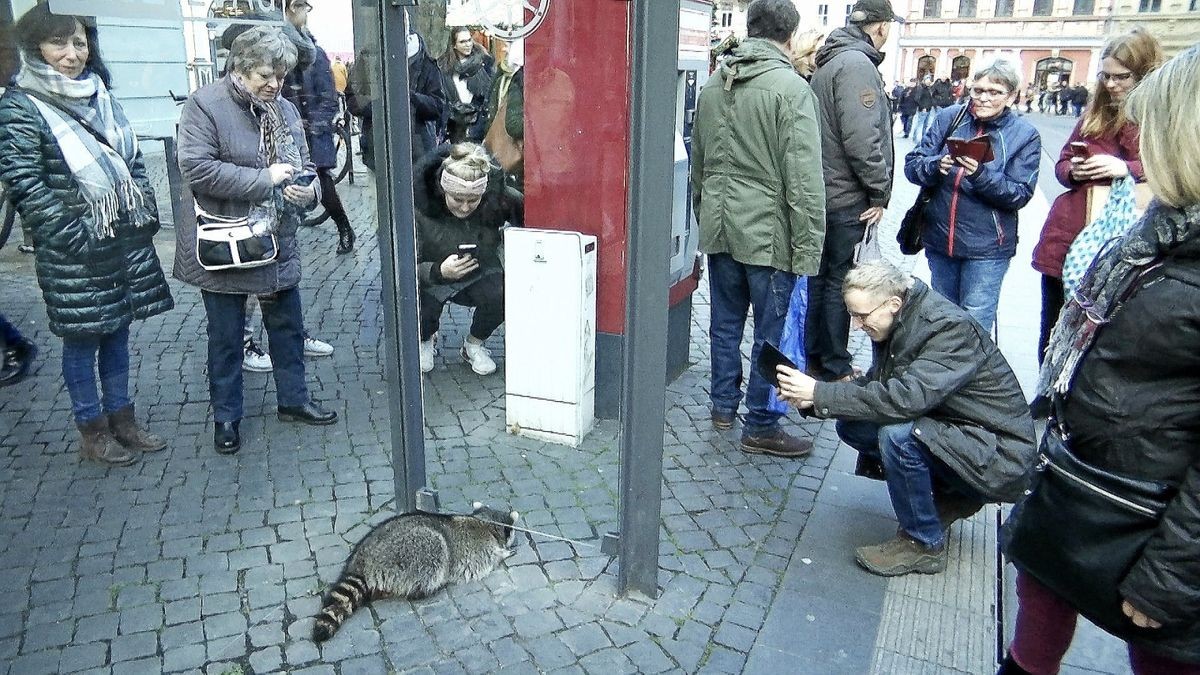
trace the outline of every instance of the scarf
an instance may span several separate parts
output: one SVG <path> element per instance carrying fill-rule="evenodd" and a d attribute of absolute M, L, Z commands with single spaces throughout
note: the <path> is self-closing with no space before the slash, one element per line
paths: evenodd
<path fill-rule="evenodd" d="M 1038 394 L 1048 398 L 1055 394 L 1061 395 L 1067 392 L 1100 327 L 1109 322 L 1129 292 L 1136 288 L 1146 274 L 1159 266 L 1176 247 L 1200 235 L 1200 203 L 1179 210 L 1156 201 L 1140 221 L 1123 237 L 1110 240 L 1097 256 L 1066 303 L 1051 336 L 1039 379 Z"/>
<path fill-rule="evenodd" d="M 119 104 L 111 96 L 99 77 L 91 72 L 81 79 L 70 79 L 37 59 L 25 59 L 22 54 L 21 67 L 15 82 L 27 95 L 49 127 L 90 210 L 87 226 L 92 237 L 101 240 L 115 237 L 114 224 L 124 221 L 138 227 L 154 222 L 154 218 L 146 203 L 146 198 L 131 176 L 130 169 L 139 154 L 137 139 Z M 107 143 L 100 142 L 97 136 L 102 137 Z"/>
<path fill-rule="evenodd" d="M 258 152 L 260 165 L 265 168 L 278 163 L 287 163 L 299 170 L 303 169 L 302 156 L 289 127 L 278 99 L 267 101 L 258 98 L 248 91 L 240 75 L 231 72 L 229 78 L 236 96 L 245 102 L 258 122 L 260 130 Z M 265 223 L 271 232 L 277 232 L 283 215 L 299 215 L 304 210 L 283 198 L 283 183 L 274 187 L 271 198 L 251 206 L 248 215 L 252 223 Z"/>

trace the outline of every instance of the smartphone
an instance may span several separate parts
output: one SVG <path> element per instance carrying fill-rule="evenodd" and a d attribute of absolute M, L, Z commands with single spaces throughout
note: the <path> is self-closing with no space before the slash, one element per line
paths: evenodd
<path fill-rule="evenodd" d="M 477 249 L 477 244 L 458 244 L 458 253 L 460 257 L 470 257 L 474 256 Z"/>
<path fill-rule="evenodd" d="M 1076 141 L 1070 143 L 1071 151 L 1074 157 L 1081 159 L 1088 159 L 1091 155 L 1091 151 L 1089 145 L 1085 142 Z"/>
<path fill-rule="evenodd" d="M 317 177 L 316 173 L 306 172 L 298 175 L 293 179 L 293 184 L 298 186 L 305 187 L 311 185 Z"/>
<path fill-rule="evenodd" d="M 775 368 L 779 365 L 784 365 L 797 370 L 795 363 L 785 355 L 773 344 L 769 341 L 764 341 L 762 345 L 756 365 L 761 376 L 771 384 L 778 389 L 779 385 L 778 374 Z"/>

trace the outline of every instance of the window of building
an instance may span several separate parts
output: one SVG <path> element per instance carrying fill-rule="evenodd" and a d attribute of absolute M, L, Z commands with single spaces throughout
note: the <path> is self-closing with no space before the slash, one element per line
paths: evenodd
<path fill-rule="evenodd" d="M 1191 0 L 1189 11 L 1196 11 L 1200 10 L 1200 0 Z"/>
<path fill-rule="evenodd" d="M 941 18 L 941 7 L 942 5 L 941 0 L 925 0 L 923 17 L 928 18 Z"/>
<path fill-rule="evenodd" d="M 1090 15 L 1094 13 L 1094 8 L 1095 0 L 1074 0 L 1073 15 Z"/>
<path fill-rule="evenodd" d="M 997 0 L 995 7 L 995 17 L 1012 17 L 1014 13 L 1014 8 L 1015 0 Z"/>
<path fill-rule="evenodd" d="M 1139 12 L 1159 12 L 1161 9 L 1161 0 L 1140 0 L 1139 7 Z"/>
<path fill-rule="evenodd" d="M 828 4 L 819 4 L 817 7 L 817 12 L 821 25 L 825 26 L 829 25 L 828 16 L 829 12 L 829 8 Z"/>
<path fill-rule="evenodd" d="M 1053 6 L 1053 0 L 1035 0 L 1033 10 L 1033 16 L 1049 16 L 1052 14 Z"/>
<path fill-rule="evenodd" d="M 728 11 L 721 14 L 721 27 L 731 27 L 733 22 L 733 13 Z"/>
<path fill-rule="evenodd" d="M 958 15 L 961 18 L 972 18 L 976 16 L 977 6 L 977 0 L 960 0 Z"/>

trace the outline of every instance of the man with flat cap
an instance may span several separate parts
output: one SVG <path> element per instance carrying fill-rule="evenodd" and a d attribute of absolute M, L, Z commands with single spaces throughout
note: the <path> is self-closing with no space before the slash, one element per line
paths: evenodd
<path fill-rule="evenodd" d="M 825 381 L 847 380 L 854 376 L 848 345 L 850 322 L 842 296 L 842 284 L 852 264 L 854 247 L 862 240 L 867 227 L 879 224 L 890 199 L 893 176 L 892 118 L 884 81 L 877 69 L 884 57 L 880 50 L 887 40 L 893 20 L 901 22 L 888 0 L 859 0 L 853 5 L 846 27 L 833 30 L 816 56 L 817 69 L 810 83 L 818 101 L 821 132 L 826 208 L 826 234 L 818 276 L 809 279 L 806 348 L 808 371 L 812 376 Z"/>

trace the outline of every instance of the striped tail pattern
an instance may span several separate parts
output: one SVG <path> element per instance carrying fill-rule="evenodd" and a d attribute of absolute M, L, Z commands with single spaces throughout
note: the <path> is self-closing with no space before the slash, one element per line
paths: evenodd
<path fill-rule="evenodd" d="M 331 588 L 326 596 L 322 610 L 316 616 L 313 631 L 313 641 L 322 642 L 332 637 L 344 622 L 354 611 L 368 602 L 371 598 L 368 586 L 362 577 L 355 574 L 346 574 L 336 583 Z"/>

